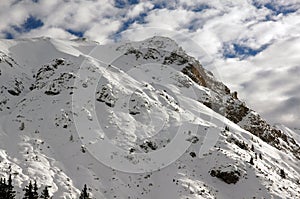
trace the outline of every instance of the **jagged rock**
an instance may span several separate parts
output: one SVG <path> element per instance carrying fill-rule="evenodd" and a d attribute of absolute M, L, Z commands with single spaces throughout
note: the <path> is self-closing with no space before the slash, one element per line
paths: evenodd
<path fill-rule="evenodd" d="M 145 96 L 145 94 L 141 91 L 137 90 L 131 95 L 129 105 L 129 113 L 132 115 L 143 114 L 147 114 L 147 113 L 150 109 L 151 105 L 149 101 Z"/>
<path fill-rule="evenodd" d="M 150 140 L 146 140 L 141 144 L 139 145 L 141 149 L 147 153 L 147 152 L 156 150 L 158 147 L 156 143 Z"/>
<path fill-rule="evenodd" d="M 229 184 L 236 184 L 239 180 L 241 176 L 241 172 L 235 167 L 230 165 L 222 169 L 213 169 L 210 171 L 210 175 L 213 177 L 216 177 L 220 179 L 226 183 Z"/>
<path fill-rule="evenodd" d="M 275 128 L 270 125 L 264 120 L 260 117 L 261 116 L 253 111 L 251 111 L 251 112 L 247 114 L 239 124 L 241 127 L 250 132 L 256 136 L 260 138 L 267 143 L 275 147 L 280 150 L 283 149 L 291 151 L 294 155 L 296 157 L 300 160 L 300 147 L 293 138 L 288 135 L 284 134 L 282 131 Z M 286 143 L 286 145 L 282 145 L 279 141 L 281 140 Z"/>
<path fill-rule="evenodd" d="M 96 92 L 96 100 L 100 102 L 104 102 L 107 106 L 112 107 L 114 107 L 116 102 L 118 99 L 116 93 L 114 93 L 111 85 L 109 84 L 106 85 L 103 85 L 101 89 L 99 89 L 101 90 Z"/>
<path fill-rule="evenodd" d="M 267 143 L 279 149 L 285 148 L 287 150 L 291 151 L 296 158 L 300 159 L 300 146 L 295 141 L 295 140 L 281 131 L 271 126 L 257 114 L 253 114 L 252 110 L 248 108 L 246 104 L 237 98 L 237 92 L 231 93 L 228 87 L 212 78 L 210 73 L 208 73 L 197 61 L 188 62 L 188 65 L 182 69 L 182 72 L 187 75 L 195 82 L 200 85 L 208 88 L 212 90 L 214 94 L 214 97 L 210 96 L 206 98 L 199 99 L 203 104 L 217 112 L 240 126 L 254 135 L 257 136 Z M 287 145 L 281 145 L 279 139 L 283 140 Z"/>
<path fill-rule="evenodd" d="M 243 141 L 241 141 L 236 138 L 232 136 L 229 137 L 225 140 L 229 142 L 229 143 L 233 143 L 239 147 L 240 148 L 245 150 L 249 150 L 249 148 L 247 144 Z"/>
<path fill-rule="evenodd" d="M 182 65 L 188 63 L 189 59 L 188 61 L 188 58 L 182 55 L 180 55 L 175 52 L 171 52 L 170 56 L 166 56 L 164 59 L 163 64 L 171 64 L 176 63 L 174 64 Z"/>
<path fill-rule="evenodd" d="M 129 48 L 125 54 L 126 55 L 131 55 L 129 54 L 135 55 L 137 61 L 141 56 L 142 58 L 143 54 L 143 53 L 136 49 L 132 48 L 130 48 L 130 50 Z"/>
<path fill-rule="evenodd" d="M 193 136 L 189 138 L 186 140 L 192 143 L 195 144 L 199 141 L 199 139 L 197 136 Z"/>
<path fill-rule="evenodd" d="M 4 63 L 3 62 L 7 64 L 11 67 L 13 67 L 19 64 L 10 56 L 1 51 L 0 52 L 0 63 Z"/>

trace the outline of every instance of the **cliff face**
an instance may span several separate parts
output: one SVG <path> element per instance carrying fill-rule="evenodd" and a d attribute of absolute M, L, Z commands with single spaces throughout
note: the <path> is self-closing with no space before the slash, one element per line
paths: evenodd
<path fill-rule="evenodd" d="M 210 98 L 203 100 L 199 99 L 203 104 L 224 116 L 230 120 L 237 124 L 242 128 L 250 132 L 254 135 L 260 138 L 267 143 L 275 147 L 280 150 L 287 150 L 293 153 L 296 158 L 300 159 L 300 147 L 298 143 L 296 143 L 295 139 L 290 136 L 279 129 L 269 124 L 256 112 L 247 107 L 245 103 L 239 100 L 237 96 L 237 92 L 231 92 L 228 87 L 223 84 L 215 79 L 210 77 L 207 71 L 205 71 L 198 62 L 194 62 L 196 63 L 191 63 L 182 70 L 182 72 L 190 77 L 193 81 L 202 86 L 207 87 L 213 91 L 215 95 L 215 98 Z"/>
<path fill-rule="evenodd" d="M 203 68 L 199 61 L 188 55 L 179 48 L 175 51 L 169 52 L 164 52 L 164 56 L 157 56 L 158 53 L 152 49 L 148 49 L 144 54 L 145 49 L 142 50 L 131 47 L 125 54 L 135 54 L 137 60 L 146 59 L 151 57 L 154 62 L 156 61 L 163 64 L 168 65 L 175 64 L 181 67 L 181 71 L 197 84 L 210 89 L 211 95 L 207 95 L 206 97 L 197 99 L 208 107 L 237 124 L 242 128 L 250 132 L 272 146 L 273 146 L 280 150 L 287 150 L 293 153 L 295 157 L 300 158 L 300 147 L 298 143 L 296 143 L 295 139 L 290 136 L 279 129 L 269 124 L 255 111 L 248 108 L 246 104 L 238 99 L 238 92 L 231 92 L 228 87 L 214 78 L 212 73 Z"/>

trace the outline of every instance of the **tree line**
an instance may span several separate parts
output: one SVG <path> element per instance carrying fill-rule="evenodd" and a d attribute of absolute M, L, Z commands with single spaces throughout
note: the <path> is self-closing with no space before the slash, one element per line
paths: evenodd
<path fill-rule="evenodd" d="M 48 190 L 48 186 L 45 186 L 40 193 L 36 180 L 33 184 L 32 181 L 29 181 L 29 184 L 23 189 L 24 193 L 23 199 L 53 199 L 50 195 Z M 7 181 L 5 178 L 0 178 L 0 199 L 15 199 L 16 197 L 16 192 L 14 189 L 11 173 Z M 79 197 L 79 199 L 91 199 L 88 191 L 86 183 L 83 188 Z"/>

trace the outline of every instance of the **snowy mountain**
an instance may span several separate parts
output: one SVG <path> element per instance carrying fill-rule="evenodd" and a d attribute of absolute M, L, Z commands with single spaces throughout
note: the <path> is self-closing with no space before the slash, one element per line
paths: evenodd
<path fill-rule="evenodd" d="M 300 198 L 300 136 L 293 130 L 281 125 L 273 126 L 269 124 L 243 102 L 239 100 L 237 94 L 220 82 L 194 58 L 190 56 L 171 39 L 163 37 L 154 37 L 143 41 L 104 45 L 92 41 L 80 40 L 69 41 L 45 38 L 10 40 L 0 40 L 0 177 L 7 178 L 10 173 L 17 191 L 17 199 L 23 195 L 22 189 L 30 181 L 36 180 L 41 187 L 49 186 L 49 191 L 53 198 L 78 198 L 83 185 L 87 183 L 92 198 L 141 198 L 145 199 L 192 198 Z"/>

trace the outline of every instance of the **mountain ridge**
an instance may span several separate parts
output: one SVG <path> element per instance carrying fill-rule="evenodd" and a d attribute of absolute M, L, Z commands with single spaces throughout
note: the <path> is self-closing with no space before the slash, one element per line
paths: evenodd
<path fill-rule="evenodd" d="M 293 198 L 300 196 L 299 179 L 299 141 L 294 139 L 288 129 L 282 126 L 278 130 L 270 125 L 238 99 L 237 94 L 215 79 L 211 73 L 203 68 L 199 61 L 185 53 L 173 40 L 163 37 L 155 37 L 139 42 L 125 42 L 120 44 L 104 45 L 88 41 L 68 41 L 45 38 L 12 41 L 1 40 L 1 95 L 0 104 L 1 118 L 0 147 L 2 160 L 0 173 L 4 178 L 10 170 L 17 174 L 13 176 L 20 194 L 22 186 L 33 176 L 41 184 L 52 186 L 48 191 L 56 198 L 76 198 L 84 182 L 90 186 L 94 198 L 228 198 L 256 197 Z M 136 160 L 134 154 L 151 154 L 159 150 L 164 150 L 176 137 L 175 132 L 189 132 L 179 128 L 183 125 L 191 130 L 191 134 L 183 134 L 190 147 L 176 160 L 160 170 L 136 174 L 118 171 L 100 162 L 95 151 L 104 136 L 121 149 L 128 152 L 129 161 Z M 81 135 L 75 121 L 85 124 L 86 134 Z M 201 151 L 207 140 L 211 139 L 213 145 L 206 151 Z M 98 129 L 93 126 L 95 120 L 99 121 L 102 128 Z M 280 175 L 281 168 L 285 171 L 287 177 L 283 179 Z M 95 100 L 94 106 L 89 100 L 89 96 Z M 96 88 L 95 93 L 89 94 L 91 88 Z M 251 156 L 254 160 L 254 166 L 249 163 Z M 89 135 L 95 136 L 94 139 L 87 139 Z M 76 101 L 83 100 L 86 104 Z M 80 105 L 78 109 L 73 106 Z"/>

